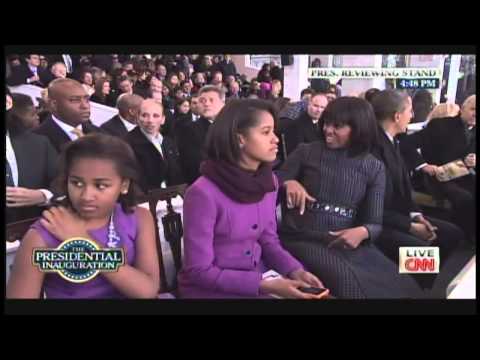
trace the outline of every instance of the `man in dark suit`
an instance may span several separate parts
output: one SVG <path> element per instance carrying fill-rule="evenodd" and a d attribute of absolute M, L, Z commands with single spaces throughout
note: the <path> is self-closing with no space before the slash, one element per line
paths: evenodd
<path fill-rule="evenodd" d="M 56 174 L 56 166 L 57 154 L 48 140 L 44 137 L 30 132 L 17 118 L 13 117 L 7 101 L 6 126 L 7 130 L 6 137 L 6 211 L 7 223 L 40 216 L 42 209 L 41 205 L 46 205 L 53 195 L 49 189 L 51 182 Z"/>
<path fill-rule="evenodd" d="M 58 152 L 62 151 L 63 147 L 71 141 L 75 140 L 79 137 L 92 132 L 104 132 L 101 129 L 93 125 L 90 120 L 90 107 L 89 96 L 79 82 L 75 80 L 66 78 L 67 79 L 57 79 L 51 82 L 48 88 L 48 94 L 50 107 L 52 112 L 39 127 L 35 129 L 35 133 L 46 136 Z"/>
<path fill-rule="evenodd" d="M 236 76 L 237 72 L 236 66 L 232 60 L 231 55 L 224 55 L 224 59 L 220 62 L 219 67 L 223 75 L 223 78 L 227 78 L 230 75 Z"/>
<path fill-rule="evenodd" d="M 453 117 L 432 119 L 424 129 L 410 135 L 401 138 L 401 149 L 410 169 L 428 171 L 430 175 L 429 182 L 433 189 L 443 195 L 452 203 L 454 220 L 460 227 L 466 231 L 468 238 L 475 242 L 476 222 L 476 206 L 475 202 L 476 184 L 475 166 L 476 140 L 476 97 L 473 95 L 466 99 L 462 106 L 460 115 Z M 438 167 L 455 160 L 462 160 L 470 171 L 471 174 L 445 182 L 439 182 L 434 175 Z M 421 154 L 416 150 L 420 148 Z"/>
<path fill-rule="evenodd" d="M 36 54 L 31 54 L 26 56 L 26 63 L 12 68 L 10 76 L 7 79 L 7 84 L 10 86 L 16 86 L 24 84 L 29 84 L 44 87 L 48 81 L 49 75 L 48 71 L 40 66 L 40 56 Z"/>
<path fill-rule="evenodd" d="M 451 223 L 430 217 L 424 217 L 412 199 L 412 188 L 410 179 L 399 148 L 398 141 L 395 137 L 399 134 L 404 133 L 412 117 L 412 104 L 411 99 L 407 94 L 392 90 L 386 90 L 378 93 L 372 101 L 376 116 L 380 126 L 378 144 L 372 151 L 373 155 L 384 163 L 386 174 L 386 183 L 384 203 L 383 230 L 381 236 L 377 239 L 376 246 L 388 256 L 398 263 L 399 255 L 399 247 L 406 246 L 440 246 L 441 265 L 443 264 L 464 241 L 465 237 L 461 229 Z M 430 288 L 435 277 L 429 277 L 422 273 L 419 283 Z"/>
<path fill-rule="evenodd" d="M 125 140 L 129 143 L 136 155 L 141 171 L 141 175 L 139 183 L 141 188 L 145 192 L 152 189 L 180 184 L 183 183 L 183 177 L 178 162 L 178 151 L 173 141 L 167 137 L 160 134 L 160 129 L 165 120 L 163 113 L 164 110 L 162 105 L 153 99 L 147 99 L 142 102 L 140 110 L 140 115 L 138 119 L 138 126 L 126 135 Z"/>
<path fill-rule="evenodd" d="M 134 94 L 122 94 L 117 100 L 117 108 L 119 113 L 111 119 L 101 125 L 101 128 L 111 135 L 121 137 L 125 137 L 128 133 L 136 127 L 141 105 L 143 100 L 141 96 Z"/>
<path fill-rule="evenodd" d="M 321 139 L 321 133 L 322 129 L 319 128 L 319 121 L 320 117 L 328 103 L 326 95 L 322 93 L 318 93 L 313 95 L 312 96 L 308 103 L 307 111 L 302 112 L 299 117 L 294 121 L 290 121 L 290 126 L 288 126 L 284 132 L 284 138 L 287 155 L 294 151 L 300 143 L 309 143 Z"/>
<path fill-rule="evenodd" d="M 188 184 L 192 184 L 200 175 L 200 164 L 203 159 L 204 144 L 210 125 L 214 122 L 216 117 L 225 104 L 225 94 L 222 90 L 215 86 L 207 85 L 199 90 L 199 97 L 201 105 L 201 117 L 197 120 L 184 127 L 182 132 L 178 134 L 178 148 L 180 152 L 180 161 L 185 179 Z"/>

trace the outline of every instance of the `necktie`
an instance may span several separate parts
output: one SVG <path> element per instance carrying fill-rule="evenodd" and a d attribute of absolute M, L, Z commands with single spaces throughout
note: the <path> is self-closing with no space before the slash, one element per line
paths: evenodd
<path fill-rule="evenodd" d="M 72 64 L 71 57 L 68 55 L 63 55 L 64 61 L 67 68 L 67 72 L 70 73 L 72 72 Z"/>
<path fill-rule="evenodd" d="M 160 143 L 159 143 L 157 139 L 153 139 L 152 143 L 153 143 L 154 147 L 155 146 L 159 153 L 163 160 L 163 154 Z"/>
<path fill-rule="evenodd" d="M 84 135 L 83 131 L 80 129 L 75 128 L 75 130 L 74 128 L 71 132 L 77 136 L 79 138 L 83 137 Z"/>
<path fill-rule="evenodd" d="M 13 179 L 13 176 L 11 168 L 9 163 L 7 159 L 6 161 L 6 186 L 11 186 L 11 187 L 15 186 Z"/>

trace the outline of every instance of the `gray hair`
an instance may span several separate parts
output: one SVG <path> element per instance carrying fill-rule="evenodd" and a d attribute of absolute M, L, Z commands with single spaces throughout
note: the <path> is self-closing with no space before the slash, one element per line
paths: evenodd
<path fill-rule="evenodd" d="M 205 93 L 209 92 L 213 92 L 217 93 L 220 99 L 224 102 L 225 102 L 225 98 L 226 96 L 224 91 L 216 86 L 212 85 L 205 85 L 199 90 L 198 95 L 200 96 Z"/>

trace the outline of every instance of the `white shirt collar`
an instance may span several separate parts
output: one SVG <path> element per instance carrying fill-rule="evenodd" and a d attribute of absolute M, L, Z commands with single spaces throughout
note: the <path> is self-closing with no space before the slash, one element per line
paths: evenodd
<path fill-rule="evenodd" d="M 391 136 L 388 132 L 383 129 L 384 132 L 392 144 L 395 144 L 394 139 L 395 138 Z"/>
<path fill-rule="evenodd" d="M 134 129 L 137 125 L 130 122 L 126 120 L 119 114 L 118 115 L 123 124 L 129 132 Z"/>
<path fill-rule="evenodd" d="M 145 135 L 148 140 L 159 150 L 163 157 L 163 152 L 161 148 L 161 146 L 163 142 L 163 137 L 159 132 L 155 137 L 151 135 L 146 132 L 140 127 L 141 132 Z"/>
<path fill-rule="evenodd" d="M 29 63 L 28 65 L 29 69 L 35 74 L 37 74 L 38 70 L 38 67 L 30 65 Z"/>
<path fill-rule="evenodd" d="M 12 174 L 13 182 L 17 187 L 18 185 L 18 167 L 14 150 L 8 133 L 7 131 L 6 138 L 6 158 L 10 166 L 10 167 Z"/>
<path fill-rule="evenodd" d="M 79 125 L 75 128 L 68 124 L 62 121 L 57 118 L 52 114 L 52 119 L 67 135 L 72 141 L 77 139 L 79 137 L 75 134 L 71 131 L 75 129 L 82 130 L 82 128 L 81 124 Z"/>

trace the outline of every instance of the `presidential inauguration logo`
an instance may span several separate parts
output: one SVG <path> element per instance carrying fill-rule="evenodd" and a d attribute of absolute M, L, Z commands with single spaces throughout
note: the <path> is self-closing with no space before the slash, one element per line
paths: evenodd
<path fill-rule="evenodd" d="M 110 248 L 102 249 L 94 242 L 86 238 L 72 238 L 63 242 L 55 249 L 36 248 L 33 252 L 33 262 L 34 266 L 38 266 L 40 271 L 45 272 L 56 272 L 63 278 L 68 281 L 76 283 L 83 283 L 93 279 L 102 271 L 111 272 L 118 271 L 119 267 L 124 265 L 124 252 L 123 248 Z"/>

